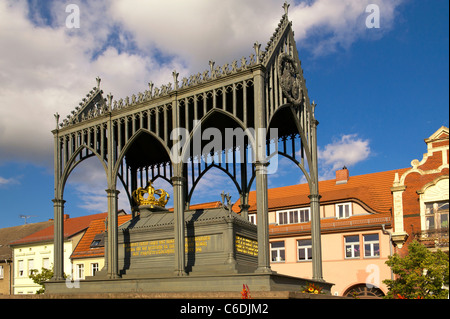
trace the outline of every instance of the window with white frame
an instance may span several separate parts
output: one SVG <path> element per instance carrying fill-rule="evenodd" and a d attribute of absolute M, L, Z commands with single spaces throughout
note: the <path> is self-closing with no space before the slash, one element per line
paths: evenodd
<path fill-rule="evenodd" d="M 363 235 L 364 245 L 364 258 L 379 257 L 380 255 L 379 234 L 366 234 L 368 235 Z"/>
<path fill-rule="evenodd" d="M 449 212 L 449 200 L 445 201 L 441 201 L 425 203 L 425 210 L 426 230 L 436 230 L 446 228 L 448 228 Z"/>
<path fill-rule="evenodd" d="M 257 214 L 249 214 L 248 216 L 248 220 L 252 223 L 256 225 L 257 224 L 256 215 Z"/>
<path fill-rule="evenodd" d="M 345 236 L 345 258 L 348 259 L 355 258 L 359 258 L 360 256 L 360 244 L 359 235 L 355 235 L 353 236 Z"/>
<path fill-rule="evenodd" d="M 23 277 L 24 275 L 24 261 L 22 260 L 18 260 L 18 277 Z"/>
<path fill-rule="evenodd" d="M 281 262 L 285 261 L 285 245 L 284 241 L 279 241 L 277 242 L 272 242 L 270 243 L 271 259 L 272 262 Z"/>
<path fill-rule="evenodd" d="M 94 276 L 95 274 L 99 269 L 99 264 L 97 263 L 91 263 L 91 276 Z"/>
<path fill-rule="evenodd" d="M 48 269 L 50 269 L 50 259 L 48 258 L 43 258 L 43 268 Z"/>
<path fill-rule="evenodd" d="M 299 209 L 299 222 L 301 223 L 305 223 L 310 221 L 310 207 L 306 208 Z"/>
<path fill-rule="evenodd" d="M 297 240 L 298 257 L 298 261 L 308 261 L 312 260 L 312 240 L 310 239 L 307 239 L 303 240 Z"/>
<path fill-rule="evenodd" d="M 304 208 L 292 210 L 278 211 L 277 212 L 277 224 L 281 225 L 288 224 L 305 223 L 310 221 L 310 211 L 309 206 L 308 208 Z"/>
<path fill-rule="evenodd" d="M 0 265 L 0 279 L 3 279 L 4 275 L 3 265 Z"/>
<path fill-rule="evenodd" d="M 77 264 L 76 267 L 76 279 L 84 279 L 84 264 Z"/>
<path fill-rule="evenodd" d="M 348 218 L 352 216 L 352 208 L 351 203 L 341 203 L 335 205 L 336 214 L 336 218 L 340 219 L 344 218 Z"/>
<path fill-rule="evenodd" d="M 28 262 L 28 275 L 31 275 L 33 270 L 34 270 L 34 259 L 29 259 Z"/>

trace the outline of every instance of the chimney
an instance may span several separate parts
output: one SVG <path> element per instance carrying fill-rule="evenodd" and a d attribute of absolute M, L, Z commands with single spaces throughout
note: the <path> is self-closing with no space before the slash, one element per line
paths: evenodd
<path fill-rule="evenodd" d="M 337 170 L 336 173 L 336 185 L 342 184 L 346 184 L 348 181 L 349 177 L 349 173 L 348 169 L 344 166 L 341 170 Z"/>
<path fill-rule="evenodd" d="M 70 215 L 68 214 L 64 214 L 64 220 L 66 220 L 70 218 Z"/>

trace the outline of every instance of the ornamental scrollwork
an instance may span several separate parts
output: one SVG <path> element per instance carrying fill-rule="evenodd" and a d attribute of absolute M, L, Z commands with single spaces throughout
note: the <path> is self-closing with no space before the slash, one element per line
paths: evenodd
<path fill-rule="evenodd" d="M 300 105 L 303 99 L 303 93 L 301 87 L 301 79 L 299 71 L 295 61 L 289 54 L 283 53 L 278 58 L 278 72 L 280 79 L 280 84 L 283 94 L 287 101 L 295 106 Z"/>

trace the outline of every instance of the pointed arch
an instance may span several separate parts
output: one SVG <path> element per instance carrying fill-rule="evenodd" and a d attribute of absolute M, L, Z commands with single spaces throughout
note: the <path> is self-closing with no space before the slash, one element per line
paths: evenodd
<path fill-rule="evenodd" d="M 293 108 L 292 104 L 288 103 L 283 105 L 276 110 L 272 115 L 269 121 L 269 129 L 273 127 L 277 127 L 280 131 L 278 132 L 280 137 L 282 138 L 289 135 L 293 135 L 298 134 L 300 138 L 301 142 L 302 153 L 305 152 L 304 157 L 306 158 L 309 169 L 312 167 L 312 162 L 311 153 L 308 147 L 303 146 L 308 145 L 308 141 L 306 138 L 304 131 L 301 127 L 296 114 Z M 282 152 L 278 149 L 278 154 L 281 155 L 295 163 L 301 170 L 307 180 L 309 185 L 311 186 L 311 172 L 307 171 L 304 164 L 300 161 L 295 158 L 295 154 L 289 154 L 286 152 Z"/>
<path fill-rule="evenodd" d="M 248 137 L 249 143 L 252 149 L 254 149 L 255 141 L 254 135 L 244 124 L 241 120 L 232 114 L 224 110 L 217 108 L 215 108 L 208 111 L 198 122 L 193 128 L 189 135 L 188 139 L 184 144 L 182 150 L 181 157 L 183 160 L 187 160 L 186 156 L 191 155 L 187 153 L 190 151 L 191 142 L 193 141 L 194 137 L 200 130 L 200 135 L 202 132 L 202 125 L 210 120 L 219 114 L 220 115 L 224 115 L 227 119 L 232 121 L 239 128 L 243 130 L 244 134 Z M 221 128 L 225 128 L 225 124 Z"/>
<path fill-rule="evenodd" d="M 75 168 L 77 166 L 82 162 L 87 159 L 96 156 L 101 163 L 105 171 L 105 179 L 107 176 L 107 172 L 108 170 L 107 165 L 100 155 L 91 147 L 86 145 L 82 145 L 78 147 L 65 164 L 63 172 L 62 172 L 59 186 L 58 193 L 63 198 L 64 191 L 67 180 L 71 173 Z M 88 154 L 84 157 L 77 159 L 82 152 L 85 149 L 92 154 Z"/>
<path fill-rule="evenodd" d="M 170 151 L 168 147 L 162 139 L 154 133 L 147 129 L 141 128 L 134 133 L 132 137 L 128 140 L 118 156 L 113 172 L 113 177 L 116 181 L 119 170 L 121 164 L 123 160 L 138 139 L 144 135 L 148 135 L 152 138 L 157 141 L 159 146 L 164 150 L 169 160 L 170 160 Z"/>

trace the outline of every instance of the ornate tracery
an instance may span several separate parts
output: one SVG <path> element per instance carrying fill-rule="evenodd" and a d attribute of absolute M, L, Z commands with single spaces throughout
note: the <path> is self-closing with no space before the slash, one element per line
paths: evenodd
<path fill-rule="evenodd" d="M 314 279 L 322 280 L 319 217 L 319 195 L 318 188 L 316 127 L 318 123 L 314 116 L 315 103 L 310 103 L 288 13 L 289 4 L 284 4 L 285 13 L 264 51 L 255 42 L 253 55 L 217 67 L 214 61 L 209 61 L 209 70 L 179 80 L 177 71 L 173 72 L 173 82 L 158 88 L 150 81 L 146 91 L 115 100 L 112 94 L 105 95 L 100 87 L 101 79 L 97 78 L 97 84 L 63 121 L 56 113 L 56 127 L 54 131 L 55 187 L 55 279 L 62 279 L 62 219 L 64 207 L 63 193 L 66 180 L 75 166 L 87 158 L 95 156 L 102 162 L 107 177 L 108 217 L 108 234 L 107 261 L 108 275 L 112 278 L 118 277 L 117 260 L 117 182 L 122 183 L 132 208 L 137 204 L 132 196 L 135 191 L 158 178 L 163 178 L 173 186 L 175 222 L 174 226 L 176 253 L 174 270 L 177 275 L 185 275 L 184 246 L 184 212 L 188 207 L 195 187 L 207 171 L 213 168 L 219 169 L 230 177 L 241 196 L 241 214 L 246 217 L 248 208 L 248 194 L 252 183 L 256 182 L 258 225 L 258 272 L 271 272 L 268 245 L 267 167 L 272 157 L 279 154 L 291 159 L 303 171 L 310 186 L 313 240 L 313 267 Z M 219 143 L 222 147 L 208 148 L 209 141 L 201 138 L 197 149 L 195 143 L 197 134 L 203 135 L 207 129 L 214 129 L 223 139 L 228 129 L 241 130 L 246 133 L 240 143 L 232 139 L 231 143 L 224 140 Z M 274 137 L 267 132 L 269 128 L 277 129 L 278 135 Z M 176 132 L 186 132 L 185 139 L 178 137 Z"/>

